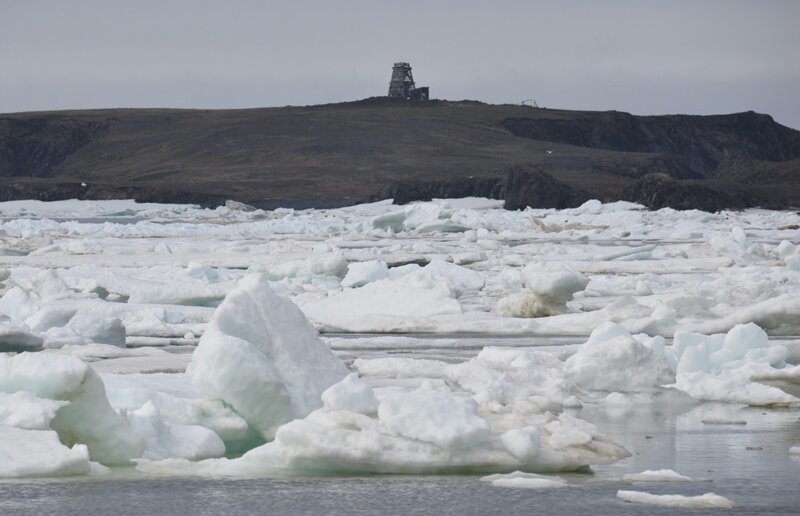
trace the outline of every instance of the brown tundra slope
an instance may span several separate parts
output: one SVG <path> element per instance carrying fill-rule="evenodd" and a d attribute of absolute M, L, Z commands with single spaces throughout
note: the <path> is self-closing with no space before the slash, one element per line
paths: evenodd
<path fill-rule="evenodd" d="M 606 200 L 627 199 L 659 206 L 722 208 L 747 206 L 794 207 L 800 194 L 800 132 L 777 124 L 770 116 L 752 112 L 710 116 L 634 116 L 626 113 L 553 110 L 513 105 L 489 105 L 474 101 L 412 102 L 379 97 L 355 102 L 317 106 L 230 110 L 120 109 L 0 114 L 0 199 L 120 198 L 213 205 L 230 198 L 262 206 L 334 206 L 391 196 L 403 201 L 474 194 L 506 198 L 510 207 L 572 205 L 590 197 Z M 714 202 L 705 207 L 702 200 L 710 196 Z"/>

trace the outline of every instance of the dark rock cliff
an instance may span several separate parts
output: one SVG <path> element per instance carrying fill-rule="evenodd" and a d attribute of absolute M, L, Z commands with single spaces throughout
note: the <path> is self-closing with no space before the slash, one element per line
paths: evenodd
<path fill-rule="evenodd" d="M 560 181 L 538 168 L 529 166 L 514 166 L 509 171 L 505 179 L 504 197 L 506 209 L 513 210 L 523 209 L 527 207 L 565 209 L 579 206 L 592 197 L 589 193 L 578 187 L 570 186 Z"/>
<path fill-rule="evenodd" d="M 428 201 L 435 198 L 445 198 L 482 197 L 502 200 L 505 189 L 503 178 L 498 177 L 482 178 L 467 177 L 452 180 L 395 182 L 387 185 L 380 189 L 378 193 L 373 196 L 371 200 L 392 199 L 395 204 L 405 204 L 416 201 Z"/>
<path fill-rule="evenodd" d="M 768 115 L 750 112 L 727 115 L 703 116 L 676 115 L 639 117 L 625 113 L 612 111 L 608 112 L 584 113 L 569 119 L 547 119 L 511 118 L 503 120 L 502 126 L 514 134 L 526 138 L 592 148 L 629 152 L 657 153 L 679 157 L 683 170 L 672 176 L 680 178 L 701 178 L 710 175 L 724 159 L 747 159 L 782 161 L 800 158 L 800 132 L 779 125 Z"/>
<path fill-rule="evenodd" d="M 88 122 L 77 120 L 47 117 L 35 117 L 22 119 L 0 118 L 0 177 L 48 177 L 68 157 L 104 132 L 104 125 L 93 121 Z"/>
<path fill-rule="evenodd" d="M 718 167 L 708 178 L 748 185 L 765 184 L 787 184 L 800 182 L 800 159 L 785 161 L 769 161 L 736 159 L 736 160 L 723 160 Z"/>
<path fill-rule="evenodd" d="M 651 209 L 659 209 L 668 207 L 679 210 L 696 209 L 712 212 L 728 209 L 740 209 L 757 205 L 758 201 L 752 196 L 747 196 L 740 193 L 734 195 L 695 181 L 682 182 L 662 174 L 652 174 L 641 179 L 621 192 L 620 199 L 641 204 Z"/>

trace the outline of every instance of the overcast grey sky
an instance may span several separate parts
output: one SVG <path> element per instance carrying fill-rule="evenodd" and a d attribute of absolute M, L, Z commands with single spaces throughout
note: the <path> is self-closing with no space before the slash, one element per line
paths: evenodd
<path fill-rule="evenodd" d="M 800 0 L 545 1 L 501 0 L 420 1 L 340 0 L 323 1 L 91 0 L 0 0 L 0 112 L 71 108 L 138 107 L 222 108 L 313 104 L 357 99 L 386 93 L 393 61 L 410 61 L 418 85 L 430 85 L 432 97 L 514 103 L 533 97 L 541 106 L 571 109 L 623 110 L 639 114 L 686 113 L 706 114 L 754 110 L 768 113 L 781 123 L 800 129 Z"/>

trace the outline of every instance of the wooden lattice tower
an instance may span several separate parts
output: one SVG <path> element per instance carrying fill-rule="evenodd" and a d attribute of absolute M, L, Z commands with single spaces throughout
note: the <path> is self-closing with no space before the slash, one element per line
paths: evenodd
<path fill-rule="evenodd" d="M 415 89 L 415 84 L 412 73 L 412 69 L 409 63 L 405 62 L 398 62 L 393 65 L 392 75 L 389 87 L 388 97 L 400 97 L 408 99 L 412 97 Z"/>

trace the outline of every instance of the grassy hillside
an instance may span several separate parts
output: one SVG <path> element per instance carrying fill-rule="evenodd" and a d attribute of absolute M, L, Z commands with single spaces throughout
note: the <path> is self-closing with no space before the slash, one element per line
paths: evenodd
<path fill-rule="evenodd" d="M 578 185 L 602 198 L 631 184 L 637 178 L 656 172 L 683 179 L 698 179 L 713 174 L 718 164 L 727 158 L 778 161 L 800 158 L 800 132 L 778 125 L 769 116 L 750 113 L 710 117 L 688 116 L 637 117 L 623 113 L 563 111 L 512 105 L 490 105 L 469 101 L 412 102 L 376 97 L 358 102 L 318 106 L 236 110 L 124 109 L 28 113 L 0 115 L 0 184 L 26 191 L 85 183 L 102 197 L 115 189 L 166 196 L 234 198 L 250 202 L 291 201 L 323 205 L 367 199 L 392 182 L 498 177 L 513 164 L 528 163 L 569 184 Z"/>

